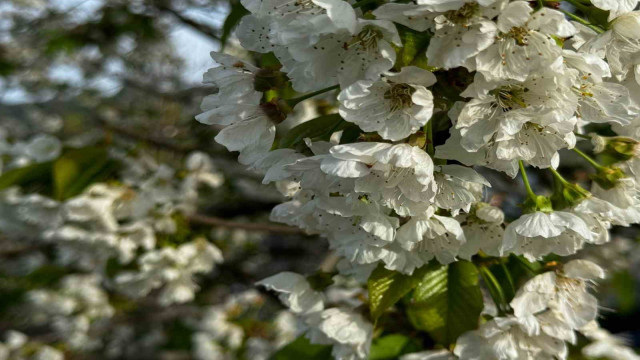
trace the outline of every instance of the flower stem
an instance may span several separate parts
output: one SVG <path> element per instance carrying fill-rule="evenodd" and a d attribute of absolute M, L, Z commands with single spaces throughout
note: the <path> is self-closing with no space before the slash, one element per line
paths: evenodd
<path fill-rule="evenodd" d="M 574 147 L 573 150 L 575 152 L 582 157 L 588 162 L 596 169 L 599 170 L 604 169 L 604 167 L 598 163 L 592 158 L 577 148 Z"/>
<path fill-rule="evenodd" d="M 545 7 L 545 1 L 543 0 L 539 0 L 537 1 L 538 3 L 537 9 L 541 9 Z"/>
<path fill-rule="evenodd" d="M 525 170 L 523 161 L 519 159 L 519 165 L 521 176 L 523 180 L 527 193 L 527 194 L 531 199 L 535 201 L 537 197 L 535 193 L 533 191 L 530 184 L 527 174 Z"/>
<path fill-rule="evenodd" d="M 523 267 L 525 269 L 530 273 L 533 275 L 537 275 L 539 271 L 538 270 L 538 269 L 534 267 L 532 263 L 518 255 L 512 255 L 512 259 L 513 258 L 519 262 Z"/>
<path fill-rule="evenodd" d="M 425 126 L 426 141 L 427 149 L 426 149 L 428 154 L 433 158 L 433 156 L 435 152 L 433 140 L 433 119 L 430 119 Z"/>
<path fill-rule="evenodd" d="M 317 91 L 306 94 L 296 98 L 286 100 L 287 105 L 289 105 L 292 109 L 299 103 L 315 96 L 329 91 L 334 90 L 339 88 L 339 85 L 334 85 Z"/>
<path fill-rule="evenodd" d="M 582 134 L 575 132 L 574 131 L 574 135 L 577 137 L 584 139 L 591 140 L 591 137 L 588 135 Z"/>
<path fill-rule="evenodd" d="M 577 0 L 564 0 L 572 5 L 577 9 L 583 12 L 587 12 L 589 9 L 586 5 Z"/>
<path fill-rule="evenodd" d="M 499 262 L 503 271 L 508 282 L 510 288 L 511 296 L 515 295 L 516 290 L 515 287 L 513 279 L 510 272 L 505 263 L 508 260 L 504 258 Z"/>
<path fill-rule="evenodd" d="M 549 167 L 549 169 L 557 180 L 563 184 L 570 184 L 558 171 L 551 167 Z"/>
<path fill-rule="evenodd" d="M 497 307 L 500 314 L 504 314 L 507 306 L 506 298 L 503 290 L 499 283 L 495 277 L 487 267 L 481 266 L 479 269 L 482 278 L 489 291 L 490 295 Z"/>
<path fill-rule="evenodd" d="M 590 28 L 598 33 L 603 33 L 605 30 L 600 27 L 596 25 L 591 24 L 588 20 L 586 20 L 570 12 L 563 9 L 557 9 L 562 12 L 566 15 L 573 20 L 586 26 Z"/>

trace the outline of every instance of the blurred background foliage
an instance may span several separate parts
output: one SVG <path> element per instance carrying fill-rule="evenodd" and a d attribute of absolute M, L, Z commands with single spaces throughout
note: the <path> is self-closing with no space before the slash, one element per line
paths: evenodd
<path fill-rule="evenodd" d="M 4 139 L 26 139 L 41 132 L 54 135 L 70 147 L 81 147 L 81 151 L 65 151 L 60 159 L 35 165 L 0 180 L 0 190 L 14 184 L 62 200 L 78 194 L 90 183 L 113 179 L 113 169 L 90 179 L 69 178 L 74 171 L 85 172 L 92 166 L 107 159 L 103 149 L 114 146 L 124 149 L 130 154 L 144 154 L 178 169 L 191 151 L 203 151 L 213 158 L 215 168 L 225 176 L 224 185 L 199 200 L 199 213 L 210 217 L 200 223 L 177 218 L 178 231 L 170 236 L 157 236 L 158 246 L 176 246 L 200 234 L 205 235 L 224 252 L 225 262 L 212 273 L 197 279 L 202 289 L 192 303 L 161 308 L 151 300 L 135 302 L 111 292 L 110 301 L 117 311 L 118 321 L 135 323 L 137 338 L 148 338 L 159 332 L 163 334 L 160 345 L 152 351 L 120 354 L 114 358 L 149 359 L 192 359 L 193 317 L 201 318 L 203 306 L 222 305 L 232 296 L 254 288 L 254 282 L 269 275 L 286 270 L 310 273 L 316 270 L 327 251 L 325 242 L 290 231 L 262 229 L 259 224 L 267 223 L 270 209 L 283 200 L 278 191 L 260 185 L 261 178 L 238 165 L 235 157 L 213 141 L 217 129 L 194 121 L 203 97 L 217 90 L 201 83 L 203 73 L 214 64 L 208 52 L 221 49 L 223 42 L 228 52 L 240 51 L 231 35 L 233 27 L 246 12 L 239 2 L 208 0 L 4 0 L 0 2 L 0 130 Z M 0 327 L 1 342 L 7 330 L 20 330 L 37 341 L 50 342 L 51 330 L 46 326 L 34 327 L 21 320 L 19 307 L 25 293 L 32 289 L 56 288 L 60 279 L 74 270 L 51 264 L 27 273 L 6 270 L 34 250 L 31 246 L 17 247 L 0 233 Z M 263 330 L 280 306 L 276 300 L 255 308 L 238 310 L 235 319 L 248 334 L 270 336 Z M 96 359 L 108 357 L 104 348 L 87 354 L 65 353 L 71 359 Z M 115 262 L 109 262 L 107 273 L 123 269 Z M 38 245 L 38 250 L 50 256 L 54 249 Z M 243 229 L 246 223 L 257 223 L 259 228 Z M 60 182 L 67 184 L 63 191 L 57 188 Z M 101 170 L 109 170 L 107 164 L 101 164 Z"/>

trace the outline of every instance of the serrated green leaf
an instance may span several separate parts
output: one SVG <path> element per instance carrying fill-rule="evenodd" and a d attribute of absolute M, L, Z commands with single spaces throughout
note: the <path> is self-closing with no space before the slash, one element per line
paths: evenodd
<path fill-rule="evenodd" d="M 312 138 L 310 139 L 324 138 L 329 136 L 345 121 L 337 114 L 332 114 L 328 115 L 324 115 L 303 123 L 290 130 L 284 135 L 280 141 L 279 148 L 290 148 L 303 141 L 304 138 Z"/>
<path fill-rule="evenodd" d="M 332 349 L 331 345 L 320 345 L 312 344 L 305 337 L 301 336 L 272 355 L 269 360 L 330 360 L 332 359 L 331 353 Z"/>
<path fill-rule="evenodd" d="M 371 316 L 374 320 L 378 319 L 388 308 L 392 306 L 419 284 L 425 274 L 428 270 L 428 266 L 416 269 L 412 275 L 408 275 L 386 269 L 383 265 L 379 265 L 372 273 L 369 278 L 367 283 L 369 294 L 369 304 Z"/>
<path fill-rule="evenodd" d="M 417 342 L 409 337 L 401 334 L 390 334 L 373 340 L 370 352 L 369 360 L 386 360 L 397 359 L 402 355 L 419 351 L 421 348 Z"/>
<path fill-rule="evenodd" d="M 474 264 L 466 261 L 459 261 L 427 272 L 414 291 L 413 296 L 407 307 L 408 317 L 415 328 L 428 332 L 433 339 L 445 346 L 455 343 L 458 336 L 467 331 L 477 328 L 481 311 L 483 307 L 483 301 L 478 282 L 479 273 Z"/>
<path fill-rule="evenodd" d="M 231 34 L 234 29 L 245 15 L 249 14 L 249 11 L 246 10 L 239 1 L 232 1 L 231 4 L 231 8 L 229 13 L 224 22 L 222 27 L 221 44 L 221 51 L 223 50 Z"/>

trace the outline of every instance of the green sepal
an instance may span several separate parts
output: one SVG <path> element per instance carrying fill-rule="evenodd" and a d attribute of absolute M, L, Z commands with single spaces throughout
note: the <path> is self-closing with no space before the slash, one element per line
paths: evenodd
<path fill-rule="evenodd" d="M 527 198 L 522 205 L 523 211 L 525 213 L 530 213 L 539 211 L 544 212 L 553 212 L 553 205 L 550 197 L 540 195 L 536 195 L 535 198 L 527 197 Z"/>
<path fill-rule="evenodd" d="M 611 166 L 602 167 L 597 170 L 596 174 L 590 175 L 590 178 L 595 182 L 601 187 L 606 190 L 614 188 L 620 179 L 627 177 L 626 175 L 620 168 Z"/>

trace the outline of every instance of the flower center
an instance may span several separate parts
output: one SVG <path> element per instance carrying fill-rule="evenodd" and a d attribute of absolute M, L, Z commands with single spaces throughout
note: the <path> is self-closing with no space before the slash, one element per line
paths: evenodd
<path fill-rule="evenodd" d="M 377 49 L 377 41 L 383 37 L 382 33 L 376 28 L 372 26 L 365 26 L 358 34 L 354 36 L 347 46 L 349 48 L 353 46 L 358 46 L 367 51 L 373 50 Z"/>
<path fill-rule="evenodd" d="M 526 108 L 528 105 L 525 99 L 525 95 L 529 90 L 528 88 L 520 86 L 505 86 L 491 91 L 490 94 L 495 97 L 495 102 L 504 112 L 516 109 Z"/>
<path fill-rule="evenodd" d="M 516 44 L 520 46 L 528 46 L 528 40 L 529 30 L 525 27 L 513 27 L 507 34 L 507 36 L 515 40 Z"/>
<path fill-rule="evenodd" d="M 315 15 L 323 13 L 325 9 L 323 9 L 318 6 L 311 0 L 293 0 L 278 5 L 273 7 L 276 13 L 281 15 L 298 14 L 304 14 Z"/>
<path fill-rule="evenodd" d="M 295 6 L 302 8 L 311 9 L 309 8 L 314 8 L 317 6 L 310 0 L 296 0 L 294 3 Z"/>
<path fill-rule="evenodd" d="M 455 24 L 462 25 L 467 25 L 468 21 L 479 13 L 480 8 L 478 4 L 474 2 L 470 3 L 465 3 L 460 9 L 447 11 L 444 15 L 449 21 Z"/>
<path fill-rule="evenodd" d="M 412 95 L 416 90 L 408 84 L 393 84 L 384 94 L 384 99 L 389 100 L 391 112 L 411 107 L 413 104 L 412 99 Z"/>

